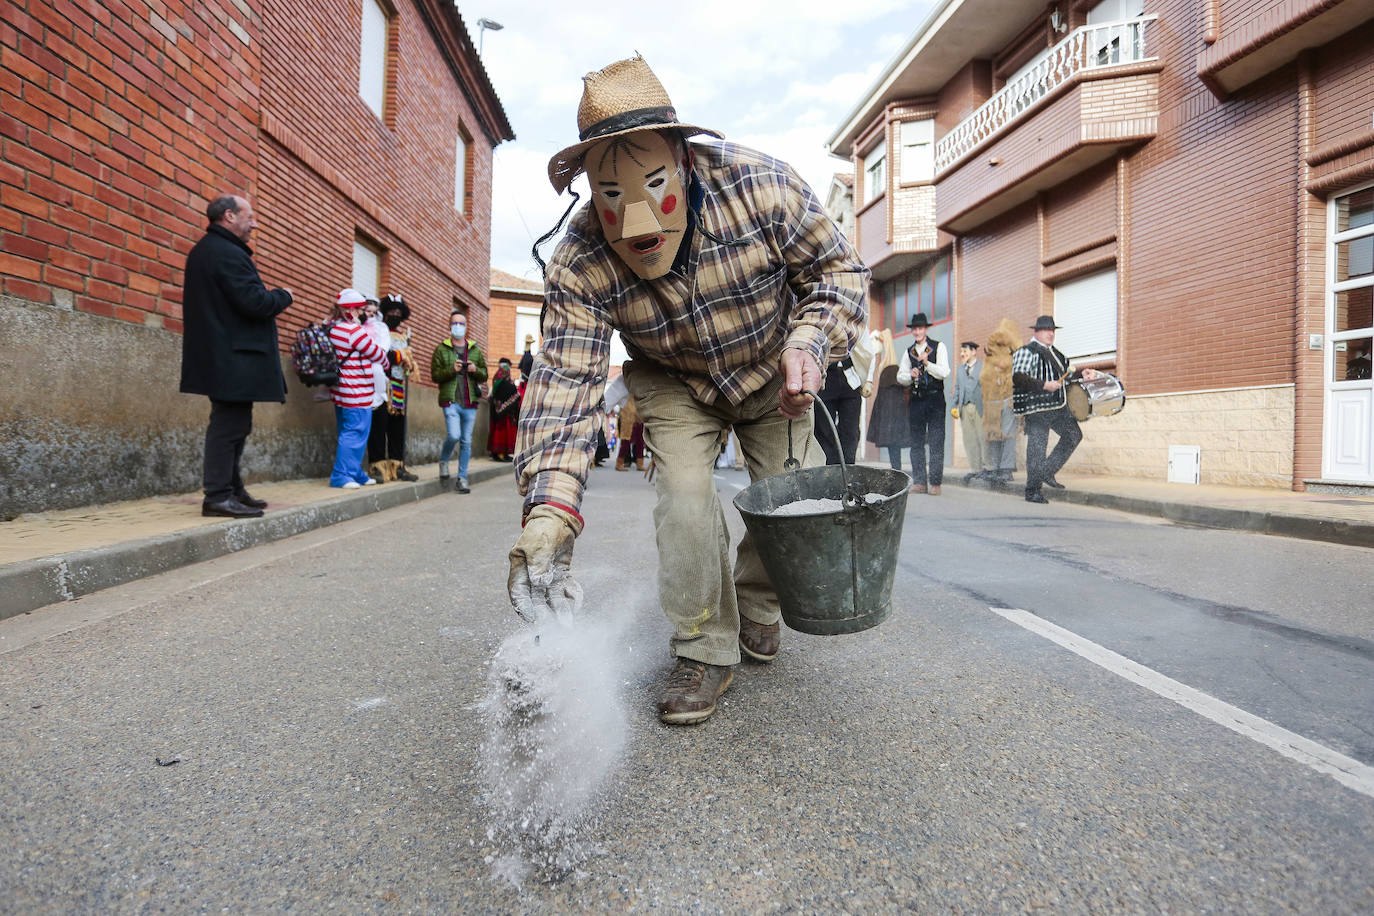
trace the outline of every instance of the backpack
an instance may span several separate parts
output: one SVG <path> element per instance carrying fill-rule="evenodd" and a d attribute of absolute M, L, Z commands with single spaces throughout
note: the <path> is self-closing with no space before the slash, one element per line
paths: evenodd
<path fill-rule="evenodd" d="M 331 322 L 312 324 L 298 331 L 291 350 L 293 367 L 301 382 L 308 387 L 319 385 L 333 386 L 338 383 L 340 370 L 336 354 L 329 334 Z"/>

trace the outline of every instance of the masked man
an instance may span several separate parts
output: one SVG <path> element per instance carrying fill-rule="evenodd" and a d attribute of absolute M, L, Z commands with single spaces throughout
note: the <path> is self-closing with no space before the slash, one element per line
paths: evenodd
<path fill-rule="evenodd" d="M 821 464 L 821 452 L 811 433 L 810 396 L 823 383 L 823 366 L 844 356 L 864 329 L 869 273 L 809 187 L 786 164 L 730 143 L 687 143 L 692 135 L 715 132 L 679 122 L 662 85 L 638 56 L 587 75 L 578 116 L 580 142 L 553 156 L 548 173 L 559 194 L 585 170 L 592 198 L 574 218 L 546 268 L 541 350 L 536 358 L 519 427 L 516 468 L 525 514 L 524 530 L 511 552 L 510 594 L 517 611 L 528 618 L 570 609 L 579 596 L 568 571 L 575 537 L 584 527 L 579 509 L 602 414 L 612 332 L 619 330 L 631 358 L 623 367 L 625 383 L 636 402 L 656 468 L 660 603 L 673 626 L 671 646 L 676 662 L 657 709 L 665 724 L 691 724 L 710 717 L 742 652 L 758 661 L 770 661 L 779 650 L 779 603 L 748 535 L 739 545 L 732 577 L 726 520 L 711 477 L 721 430 L 733 426 L 753 480 L 781 472 L 793 420 L 796 456 L 808 467 Z"/>

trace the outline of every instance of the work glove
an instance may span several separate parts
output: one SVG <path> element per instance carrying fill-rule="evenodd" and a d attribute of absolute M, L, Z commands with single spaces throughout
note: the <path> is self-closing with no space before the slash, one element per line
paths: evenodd
<path fill-rule="evenodd" d="M 570 567 L 574 541 L 581 528 L 581 523 L 572 513 L 546 504 L 538 504 L 531 509 L 526 519 L 522 533 L 509 554 L 508 592 L 514 609 L 526 621 L 537 622 L 551 616 L 562 617 L 574 613 L 581 605 L 582 589 L 571 576 Z"/>

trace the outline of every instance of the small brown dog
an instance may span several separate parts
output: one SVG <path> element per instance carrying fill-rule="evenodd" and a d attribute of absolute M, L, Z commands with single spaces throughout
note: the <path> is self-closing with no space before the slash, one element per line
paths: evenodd
<path fill-rule="evenodd" d="M 382 482 L 392 482 L 398 479 L 398 473 L 403 466 L 401 461 L 394 459 L 384 459 L 372 463 L 369 467 L 369 475 Z"/>

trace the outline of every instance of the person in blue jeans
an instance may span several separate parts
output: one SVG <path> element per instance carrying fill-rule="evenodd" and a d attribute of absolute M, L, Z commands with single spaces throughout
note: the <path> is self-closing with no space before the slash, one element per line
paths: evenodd
<path fill-rule="evenodd" d="M 436 347 L 431 360 L 431 377 L 439 385 L 438 398 L 445 417 L 446 435 L 440 454 L 440 481 L 450 479 L 450 461 L 455 444 L 459 446 L 459 460 L 457 492 L 463 494 L 470 492 L 467 479 L 474 423 L 481 396 L 479 387 L 488 377 L 485 357 L 479 346 L 466 338 L 467 325 L 466 312 L 455 308 L 451 314 L 451 336 Z"/>

